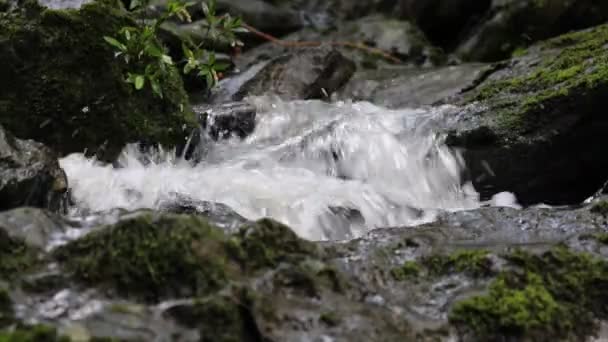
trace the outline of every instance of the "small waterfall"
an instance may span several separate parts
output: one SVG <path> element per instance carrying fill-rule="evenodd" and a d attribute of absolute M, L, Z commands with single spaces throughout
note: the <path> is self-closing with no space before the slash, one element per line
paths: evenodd
<path fill-rule="evenodd" d="M 256 128 L 253 134 L 243 140 L 236 138 L 208 144 L 202 161 L 196 165 L 176 157 L 173 151 L 156 151 L 154 156 L 145 156 L 133 146 L 126 146 L 120 160 L 121 168 L 115 168 L 77 154 L 71 155 L 60 161 L 67 174 L 77 206 L 80 210 L 105 211 L 115 208 L 135 209 L 142 208 L 156 208 L 163 202 L 178 195 L 197 200 L 223 203 L 247 219 L 271 217 L 291 226 L 301 237 L 316 240 L 353 238 L 377 227 L 419 224 L 433 220 L 438 210 L 457 210 L 477 208 L 480 204 L 477 193 L 470 184 L 462 184 L 463 161 L 458 152 L 447 147 L 435 128 L 450 116 L 457 115 L 457 109 L 450 107 L 390 110 L 363 102 L 284 101 L 271 97 L 256 97 L 246 99 L 257 108 Z"/>

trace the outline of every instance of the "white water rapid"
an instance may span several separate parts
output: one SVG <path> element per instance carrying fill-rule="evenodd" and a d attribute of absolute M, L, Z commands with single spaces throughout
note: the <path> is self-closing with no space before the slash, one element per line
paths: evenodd
<path fill-rule="evenodd" d="M 153 208 L 177 194 L 196 200 L 224 203 L 247 219 L 271 217 L 289 225 L 302 237 L 313 240 L 344 239 L 359 236 L 372 228 L 416 224 L 431 221 L 438 210 L 457 210 L 475 208 L 481 204 L 472 186 L 461 184 L 462 160 L 458 153 L 447 148 L 433 131 L 434 124 L 446 119 L 446 112 L 454 113 L 453 108 L 445 107 L 422 109 L 389 110 L 367 103 L 307 101 L 284 102 L 275 98 L 258 97 L 247 100 L 257 107 L 257 125 L 254 133 L 247 138 L 222 141 L 211 145 L 203 162 L 194 166 L 167 153 L 155 157 L 156 162 L 145 165 L 140 162 L 141 157 L 135 148 L 127 147 L 121 157 L 122 168 L 114 168 L 76 154 L 62 159 L 61 164 L 68 176 L 74 198 L 79 208 L 94 211 L 104 211 L 119 207 L 127 209 Z M 346 215 L 350 217 L 346 225 L 341 223 Z"/>

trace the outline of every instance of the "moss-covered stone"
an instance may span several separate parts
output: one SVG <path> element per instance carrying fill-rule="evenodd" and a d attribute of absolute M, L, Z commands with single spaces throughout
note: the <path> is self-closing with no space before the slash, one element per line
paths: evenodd
<path fill-rule="evenodd" d="M 421 272 L 421 267 L 418 262 L 414 261 L 406 261 L 402 266 L 395 268 L 391 270 L 391 274 L 394 279 L 398 281 L 407 280 L 405 279 L 412 278 L 418 276 Z"/>
<path fill-rule="evenodd" d="M 59 336 L 57 333 L 56 329 L 48 326 L 40 325 L 36 325 L 34 326 L 20 326 L 15 329 L 0 331 L 0 341 L 3 342 L 70 342 L 70 338 Z"/>
<path fill-rule="evenodd" d="M 219 229 L 212 226 L 202 219 L 192 216 L 146 214 L 132 219 L 123 221 L 113 226 L 91 234 L 82 239 L 73 242 L 57 250 L 55 256 L 79 279 L 90 285 L 104 285 L 127 297 L 134 297 L 152 301 L 167 297 L 193 295 L 204 295 L 216 290 L 225 285 L 229 277 L 238 275 L 240 267 L 234 260 L 233 254 L 239 255 L 238 246 L 234 244 Z"/>
<path fill-rule="evenodd" d="M 425 265 L 431 275 L 442 275 L 455 272 L 464 273 L 474 277 L 480 277 L 487 276 L 492 274 L 492 262 L 489 258 L 489 252 L 486 250 L 466 249 L 468 250 L 460 250 L 448 255 L 433 255 L 423 258 L 422 264 Z"/>
<path fill-rule="evenodd" d="M 263 219 L 255 223 L 242 227 L 238 235 L 239 244 L 243 251 L 248 257 L 244 261 L 248 268 L 271 267 L 277 266 L 279 263 L 289 261 L 296 261 L 306 257 L 319 255 L 320 251 L 315 244 L 301 239 L 288 227 L 270 219 Z"/>
<path fill-rule="evenodd" d="M 331 327 L 333 327 L 339 325 L 341 321 L 341 319 L 339 315 L 336 311 L 326 311 L 328 312 L 324 312 L 319 316 L 319 320 L 324 323 Z"/>
<path fill-rule="evenodd" d="M 22 241 L 12 238 L 4 231 L 0 229 L 0 279 L 11 280 L 15 279 L 17 276 L 35 268 L 39 263 L 38 251 L 25 245 Z"/>
<path fill-rule="evenodd" d="M 170 314 L 180 323 L 192 328 L 198 328 L 201 342 L 237 342 L 247 340 L 248 336 L 250 337 L 254 336 L 258 333 L 252 320 L 250 310 L 251 302 L 247 295 L 246 290 L 239 291 L 235 291 L 234 296 L 219 295 L 199 300 L 191 305 L 183 306 L 178 306 L 170 310 Z"/>
<path fill-rule="evenodd" d="M 276 266 L 283 262 L 292 262 L 304 265 L 307 258 L 314 256 L 319 252 L 314 244 L 300 239 L 288 227 L 267 219 L 245 226 L 234 236 L 229 236 L 203 219 L 195 216 L 165 214 L 143 213 L 135 217 L 99 230 L 56 250 L 54 256 L 78 279 L 89 285 L 99 285 L 115 291 L 120 295 L 153 302 L 164 298 L 180 296 L 204 296 L 223 288 L 232 281 L 241 279 L 263 268 Z M 327 269 L 321 268 L 316 274 L 322 274 Z"/>
<path fill-rule="evenodd" d="M 473 333 L 482 340 L 491 340 L 498 336 L 548 341 L 561 340 L 581 340 L 595 331 L 597 319 L 605 319 L 608 314 L 608 263 L 587 254 L 573 252 L 565 247 L 556 247 L 540 255 L 519 250 L 505 257 L 515 269 L 502 271 L 491 284 L 487 294 L 470 298 L 455 304 L 449 316 L 450 322 Z"/>
<path fill-rule="evenodd" d="M 603 25 L 592 29 L 564 35 L 547 41 L 532 49 L 528 53 L 543 55 L 541 62 L 524 74 L 499 79 L 485 83 L 473 95 L 473 100 L 489 100 L 502 102 L 502 111 L 499 119 L 503 129 L 514 134 L 521 134 L 547 122 L 539 115 L 550 106 L 577 93 L 584 94 L 595 89 L 608 85 L 608 25 Z M 561 51 L 546 51 L 560 47 Z"/>
<path fill-rule="evenodd" d="M 608 201 L 604 200 L 602 200 L 597 202 L 592 205 L 590 210 L 591 212 L 605 216 L 608 216 Z"/>
<path fill-rule="evenodd" d="M 135 91 L 132 86 L 123 81 L 127 71 L 140 72 L 146 67 L 146 61 L 136 64 L 126 65 L 121 59 L 115 58 L 112 48 L 103 40 L 103 36 L 115 36 L 122 26 L 132 26 L 136 24 L 123 9 L 98 2 L 83 5 L 80 10 L 56 10 L 46 9 L 30 4 L 23 10 L 0 14 L 0 77 L 3 81 L 0 85 L 0 123 L 19 137 L 32 139 L 42 142 L 63 154 L 86 151 L 100 155 L 105 160 L 113 159 L 126 142 L 140 141 L 158 143 L 170 146 L 182 141 L 184 136 L 184 125 L 194 125 L 194 117 L 190 109 L 179 72 L 174 68 L 168 68 L 163 77 L 162 87 L 164 98 L 160 99 L 154 96 L 148 86 L 143 91 Z"/>
<path fill-rule="evenodd" d="M 13 305 L 12 301 L 7 291 L 3 289 L 0 289 L 0 327 L 3 327 L 13 322 L 14 318 Z"/>

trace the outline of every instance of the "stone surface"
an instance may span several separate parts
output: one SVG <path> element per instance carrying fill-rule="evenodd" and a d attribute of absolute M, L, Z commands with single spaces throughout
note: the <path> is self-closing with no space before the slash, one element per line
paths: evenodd
<path fill-rule="evenodd" d="M 58 211 L 65 207 L 66 195 L 68 185 L 66 175 L 59 165 L 56 154 L 43 145 L 31 140 L 21 140 L 14 137 L 0 126 L 0 210 L 5 210 L 21 206 L 30 206 L 47 208 Z"/>

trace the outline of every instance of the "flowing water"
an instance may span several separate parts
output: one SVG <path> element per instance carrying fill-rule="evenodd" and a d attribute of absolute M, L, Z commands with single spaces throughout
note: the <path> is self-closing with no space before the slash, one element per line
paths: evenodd
<path fill-rule="evenodd" d="M 258 97 L 247 99 L 257 108 L 256 131 L 244 140 L 236 138 L 215 143 L 206 143 L 203 161 L 194 166 L 169 151 L 146 156 L 132 146 L 125 147 L 120 161 L 122 167 L 117 168 L 74 154 L 60 161 L 68 176 L 78 211 L 105 211 L 115 208 L 135 209 L 142 208 L 156 208 L 177 195 L 191 199 L 225 204 L 247 219 L 271 217 L 289 225 L 302 237 L 313 240 L 346 239 L 359 236 L 372 228 L 416 224 L 432 221 L 438 210 L 458 210 L 476 208 L 481 204 L 471 184 L 463 184 L 461 174 L 465 167 L 460 154 L 444 145 L 435 128 L 458 112 L 454 107 L 390 110 L 367 103 L 304 101 L 285 102 L 271 97 Z M 513 202 L 510 196 L 500 196 L 501 201 L 504 206 Z"/>

